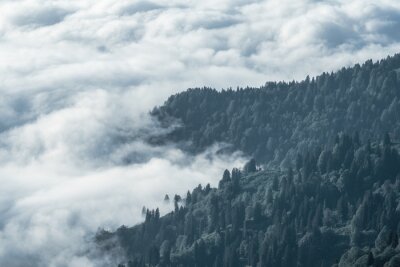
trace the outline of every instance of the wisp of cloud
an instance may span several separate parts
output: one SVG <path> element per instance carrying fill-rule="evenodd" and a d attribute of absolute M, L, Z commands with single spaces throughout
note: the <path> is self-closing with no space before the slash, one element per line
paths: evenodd
<path fill-rule="evenodd" d="M 140 209 L 144 206 L 151 208 L 160 207 L 163 214 L 172 208 L 161 203 L 165 194 L 182 194 L 200 183 L 215 185 L 225 168 L 240 167 L 246 158 L 239 153 L 228 156 L 218 155 L 218 144 L 198 156 L 188 155 L 173 145 L 151 146 L 145 142 L 146 136 L 164 131 L 147 113 L 152 107 L 161 104 L 169 95 L 191 87 L 209 86 L 218 88 L 242 86 L 259 86 L 270 80 L 286 80 L 299 79 L 369 59 L 377 59 L 400 51 L 400 2 L 393 0 L 320 1 L 308 0 L 295 1 L 225 1 L 124 1 L 2 0 L 0 6 L 0 156 L 0 266 L 98 266 L 109 263 L 107 259 L 91 257 L 91 240 L 98 227 L 114 229 L 122 224 L 132 225 L 141 221 Z"/>

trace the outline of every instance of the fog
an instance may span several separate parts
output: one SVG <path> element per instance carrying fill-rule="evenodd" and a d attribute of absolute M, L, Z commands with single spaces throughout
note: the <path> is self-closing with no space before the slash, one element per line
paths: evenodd
<path fill-rule="evenodd" d="M 240 86 L 259 86 L 270 80 L 286 80 L 299 79 L 325 71 L 330 71 L 372 58 L 376 60 L 399 51 L 400 4 L 396 1 L 295 1 L 175 1 L 121 1 L 3 0 L 0 4 L 0 171 L 0 266 L 98 266 L 105 258 L 94 259 L 90 240 L 99 227 L 114 229 L 122 224 L 133 225 L 142 220 L 140 212 L 142 205 L 151 208 L 160 207 L 163 215 L 172 208 L 162 202 L 165 194 L 182 194 L 200 183 L 216 185 L 224 170 L 242 166 L 247 158 L 238 152 L 228 157 L 215 153 L 222 144 L 217 144 L 200 155 L 188 155 L 172 144 L 158 147 L 147 145 L 144 139 L 148 134 L 164 132 L 147 113 L 156 105 L 161 105 L 168 96 L 191 87 L 211 86 L 217 89 Z"/>
<path fill-rule="evenodd" d="M 191 156 L 172 146 L 152 147 L 144 142 L 144 135 L 156 131 L 162 131 L 145 113 L 137 116 L 131 114 L 132 110 L 121 95 L 112 95 L 102 90 L 95 90 L 90 92 L 78 93 L 70 104 L 7 131 L 2 134 L 1 174 L 1 219 L 0 252 L 1 266 L 21 266 L 29 262 L 28 266 L 56 266 L 73 265 L 75 260 L 78 266 L 90 265 L 87 252 L 92 244 L 93 235 L 98 228 L 115 229 L 122 224 L 133 225 L 141 221 L 141 210 L 144 205 L 151 209 L 160 207 L 162 213 L 168 212 L 172 207 L 163 203 L 164 195 L 182 194 L 199 184 L 211 183 L 215 185 L 221 175 L 223 169 L 241 165 L 244 159 L 239 154 L 229 158 L 216 155 L 217 145 L 199 156 Z"/>

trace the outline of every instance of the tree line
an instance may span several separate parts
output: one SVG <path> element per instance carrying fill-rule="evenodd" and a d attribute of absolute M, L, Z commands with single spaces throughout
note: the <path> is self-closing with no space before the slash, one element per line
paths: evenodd
<path fill-rule="evenodd" d="M 97 239 L 117 240 L 116 244 L 124 249 L 127 260 L 119 265 L 129 267 L 156 266 L 278 266 L 356 266 L 398 266 L 400 259 L 399 237 L 400 233 L 400 157 L 397 149 L 386 136 L 382 142 L 369 142 L 361 144 L 356 134 L 353 136 L 342 134 L 335 139 L 332 149 L 316 149 L 298 156 L 296 165 L 284 172 L 273 174 L 254 167 L 254 160 L 241 169 L 225 170 L 217 188 L 198 186 L 183 197 L 174 196 L 174 211 L 160 218 L 158 210 L 147 210 L 144 223 L 131 227 L 122 227 L 113 233 L 103 231 L 98 233 Z"/>

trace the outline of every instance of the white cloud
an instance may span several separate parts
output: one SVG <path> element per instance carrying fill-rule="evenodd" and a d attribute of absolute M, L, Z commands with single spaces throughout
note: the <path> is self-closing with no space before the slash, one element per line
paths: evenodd
<path fill-rule="evenodd" d="M 115 93 L 102 90 L 91 90 L 75 94 L 61 107 L 30 121 L 2 133 L 0 157 L 0 173 L 2 181 L 0 204 L 0 265 L 11 266 L 18 266 L 29 263 L 30 266 L 75 266 L 81 264 L 99 264 L 88 258 L 88 241 L 100 226 L 114 229 L 122 224 L 133 225 L 141 220 L 140 211 L 144 204 L 150 208 L 160 207 L 163 214 L 172 208 L 163 203 L 164 194 L 183 194 L 200 183 L 204 185 L 209 182 L 216 184 L 224 168 L 231 168 L 243 164 L 243 159 L 239 154 L 229 158 L 222 156 L 216 156 L 215 147 L 196 157 L 187 155 L 180 150 L 171 146 L 153 147 L 143 142 L 143 136 L 153 131 L 162 131 L 149 117 L 140 112 L 143 107 L 131 105 L 131 100 L 141 98 L 141 90 Z"/>
<path fill-rule="evenodd" d="M 191 87 L 209 86 L 214 87 L 259 86 L 269 80 L 290 80 L 333 70 L 371 58 L 378 59 L 399 51 L 400 2 L 394 0 L 316 1 L 307 0 L 295 1 L 284 0 L 246 1 L 180 1 L 89 0 L 83 1 L 53 0 L 3 0 L 0 4 L 0 123 L 0 266 L 20 266 L 27 262 L 41 266 L 96 266 L 80 252 L 87 249 L 82 241 L 100 226 L 115 227 L 123 223 L 131 225 L 139 220 L 138 214 L 142 204 L 155 207 L 166 193 L 182 193 L 200 182 L 217 182 L 222 169 L 242 165 L 243 159 L 238 155 L 234 161 L 215 156 L 211 162 L 208 155 L 190 157 L 174 147 L 151 147 L 142 141 L 147 132 L 160 130 L 146 114 L 154 105 L 160 105 L 169 95 Z"/>

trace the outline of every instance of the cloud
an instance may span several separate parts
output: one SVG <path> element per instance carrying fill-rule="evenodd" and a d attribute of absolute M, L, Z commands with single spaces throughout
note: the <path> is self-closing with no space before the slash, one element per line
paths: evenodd
<path fill-rule="evenodd" d="M 163 7 L 155 3 L 146 1 L 143 1 L 139 2 L 131 3 L 127 5 L 121 7 L 120 10 L 119 14 L 124 15 L 131 15 L 142 12 L 147 12 L 155 10 L 162 9 Z"/>
<path fill-rule="evenodd" d="M 99 226 L 114 229 L 121 224 L 132 225 L 141 220 L 140 213 L 141 207 L 145 205 L 150 208 L 160 207 L 163 214 L 172 207 L 166 206 L 162 203 L 163 196 L 167 193 L 171 195 L 175 193 L 184 194 L 189 186 L 193 187 L 200 183 L 211 182 L 215 185 L 222 169 L 242 162 L 237 160 L 228 164 L 226 159 L 217 159 L 211 160 L 205 155 L 201 155 L 183 167 L 164 158 L 153 157 L 148 163 L 87 170 L 78 175 L 79 169 L 59 172 L 63 168 L 56 167 L 54 171 L 50 171 L 49 165 L 60 163 L 47 161 L 42 163 L 36 162 L 21 170 L 20 166 L 11 165 L 2 171 L 3 177 L 8 174 L 12 174 L 13 183 L 19 182 L 24 184 L 15 188 L 20 192 L 25 189 L 21 196 L 3 194 L 4 199 L 9 197 L 14 201 L 7 204 L 10 208 L 3 213 L 4 219 L 1 235 L 0 258 L 1 265 L 12 266 L 19 266 L 24 261 L 29 261 L 31 266 L 61 266 L 56 262 L 61 262 L 69 266 L 69 259 L 75 255 L 89 261 L 87 250 L 91 249 L 85 241 L 89 240 Z M 179 151 L 170 149 L 167 154 L 175 160 L 183 160 L 186 156 Z"/>
<path fill-rule="evenodd" d="M 163 214 L 167 212 L 173 207 L 163 203 L 164 195 L 184 194 L 189 189 L 201 184 L 211 183 L 215 185 L 219 179 L 224 168 L 231 168 L 243 164 L 244 158 L 239 154 L 230 157 L 217 155 L 218 145 L 197 156 L 191 156 L 172 146 L 153 147 L 143 142 L 145 136 L 156 131 L 164 131 L 146 114 L 137 112 L 137 107 L 131 107 L 130 99 L 141 97 L 138 91 L 128 93 L 115 93 L 104 90 L 92 90 L 76 94 L 63 107 L 4 132 L 1 134 L 0 173 L 2 181 L 0 205 L 0 266 L 20 266 L 24 264 L 31 266 L 92 266 L 106 265 L 107 261 L 97 262 L 99 258 L 94 257 L 88 252 L 93 251 L 91 240 L 98 227 L 115 228 L 123 224 L 132 225 L 142 220 L 140 212 L 144 205 L 150 208 L 160 207 Z"/>
<path fill-rule="evenodd" d="M 68 8 L 64 8 L 60 6 L 55 6 L 46 1 L 42 4 L 34 1 L 21 1 L 16 3 L 14 2 L 10 2 L 5 4 L 4 13 L 11 25 L 19 27 L 35 28 L 42 27 L 51 26 L 59 23 L 63 21 L 67 15 L 68 15 L 74 12 Z"/>
<path fill-rule="evenodd" d="M 12 22 L 17 26 L 31 26 L 35 27 L 50 26 L 59 23 L 67 16 L 69 12 L 65 10 L 61 9 L 53 8 L 46 8 L 44 9 L 32 10 L 28 13 L 19 13 L 15 14 L 12 18 Z"/>
<path fill-rule="evenodd" d="M 122 224 L 131 225 L 141 220 L 139 213 L 142 206 L 155 207 L 161 205 L 163 213 L 170 209 L 160 202 L 165 194 L 183 193 L 199 183 L 216 183 L 223 169 L 241 165 L 245 159 L 240 155 L 228 158 L 216 154 L 216 147 L 197 157 L 187 155 L 173 146 L 153 147 L 143 142 L 144 136 L 161 130 L 147 114 L 153 106 L 161 104 L 169 95 L 191 87 L 209 86 L 218 88 L 242 86 L 259 86 L 270 80 L 290 80 L 334 70 L 372 58 L 376 60 L 398 52 L 400 48 L 398 29 L 400 21 L 400 2 L 393 0 L 318 1 L 304 0 L 294 2 L 288 0 L 238 1 L 156 1 L 124 0 L 120 1 L 4 0 L 0 4 L 2 15 L 0 19 L 0 173 L 0 265 L 11 266 L 29 265 L 46 266 L 99 266 L 86 242 L 99 226 L 114 228 Z"/>

